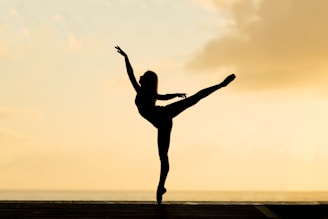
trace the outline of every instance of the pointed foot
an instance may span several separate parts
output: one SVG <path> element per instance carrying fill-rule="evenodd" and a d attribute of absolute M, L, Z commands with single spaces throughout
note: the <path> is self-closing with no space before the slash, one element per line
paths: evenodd
<path fill-rule="evenodd" d="M 157 188 L 157 189 L 156 197 L 158 205 L 161 205 L 162 199 L 163 194 L 167 192 L 166 191 L 165 187 L 161 188 Z"/>
<path fill-rule="evenodd" d="M 232 74 L 230 75 L 224 79 L 224 80 L 221 84 L 221 86 L 225 87 L 226 86 L 230 83 L 236 78 L 235 74 Z"/>

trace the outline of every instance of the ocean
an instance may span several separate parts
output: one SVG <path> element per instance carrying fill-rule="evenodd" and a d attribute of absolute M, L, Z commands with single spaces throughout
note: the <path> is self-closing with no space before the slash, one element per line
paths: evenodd
<path fill-rule="evenodd" d="M 287 192 L 279 191 L 275 192 L 259 191 L 168 191 L 164 196 L 163 201 L 194 201 L 199 202 L 203 201 L 208 202 L 328 202 L 328 191 L 302 192 Z M 49 191 L 43 190 L 0 190 L 0 200 L 23 200 L 38 201 L 36 200 L 45 201 L 49 200 L 60 201 L 77 201 L 81 200 L 86 201 L 155 201 L 155 191 L 90 191 L 84 190 L 80 191 L 66 190 L 68 191 L 50 190 Z"/>

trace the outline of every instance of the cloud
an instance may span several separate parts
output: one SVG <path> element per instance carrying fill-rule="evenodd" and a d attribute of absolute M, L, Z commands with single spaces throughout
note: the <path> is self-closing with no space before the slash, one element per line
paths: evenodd
<path fill-rule="evenodd" d="M 228 8 L 239 2 L 241 2 L 241 0 L 191 0 L 190 3 L 194 6 L 205 9 L 211 11 L 219 10 Z M 250 2 L 258 2 L 255 0 L 247 0 Z"/>
<path fill-rule="evenodd" d="M 188 63 L 187 68 L 199 71 L 216 71 L 221 68 L 233 67 L 237 69 L 237 74 L 240 80 L 239 86 L 250 90 L 257 89 L 265 89 L 295 87 L 305 87 L 312 86 L 323 88 L 328 80 L 328 76 L 327 72 L 328 68 L 327 60 L 328 56 L 328 14 L 325 12 L 328 7 L 328 1 L 322 0 L 307 1 L 305 0 L 276 0 L 274 1 L 266 0 L 260 1 L 234 1 L 234 4 L 226 4 L 222 8 L 222 1 L 213 1 L 219 11 L 225 12 L 227 21 L 233 19 L 226 28 L 225 35 L 221 35 L 207 43 L 203 49 Z"/>
<path fill-rule="evenodd" d="M 215 3 L 211 0 L 192 0 L 191 3 L 194 7 L 198 7 L 206 10 L 212 11 L 216 11 L 217 8 L 216 7 Z"/>

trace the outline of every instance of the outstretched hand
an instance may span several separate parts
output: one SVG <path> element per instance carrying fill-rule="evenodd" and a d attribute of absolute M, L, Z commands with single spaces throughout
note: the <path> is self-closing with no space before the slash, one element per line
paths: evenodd
<path fill-rule="evenodd" d="M 122 56 L 127 57 L 127 54 L 118 46 L 114 47 L 118 50 L 116 51 L 122 55 Z"/>
<path fill-rule="evenodd" d="M 186 95 L 188 94 L 184 93 L 177 93 L 176 96 L 182 98 L 186 98 L 187 96 Z"/>

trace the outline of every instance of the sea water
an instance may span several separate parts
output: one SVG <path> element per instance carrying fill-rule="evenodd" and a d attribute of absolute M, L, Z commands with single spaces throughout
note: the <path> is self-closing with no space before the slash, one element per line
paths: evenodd
<path fill-rule="evenodd" d="M 164 196 L 164 201 L 194 201 L 201 202 L 199 201 L 218 202 L 319 202 L 328 202 L 328 191 L 304 192 L 288 192 L 248 191 L 169 191 Z M 77 201 L 81 200 L 82 201 L 152 201 L 156 200 L 156 191 L 90 191 L 84 190 L 80 191 L 68 190 L 64 191 L 54 190 L 49 191 L 43 190 L 0 190 L 0 200 L 39 200 L 44 201 L 48 200 Z"/>

